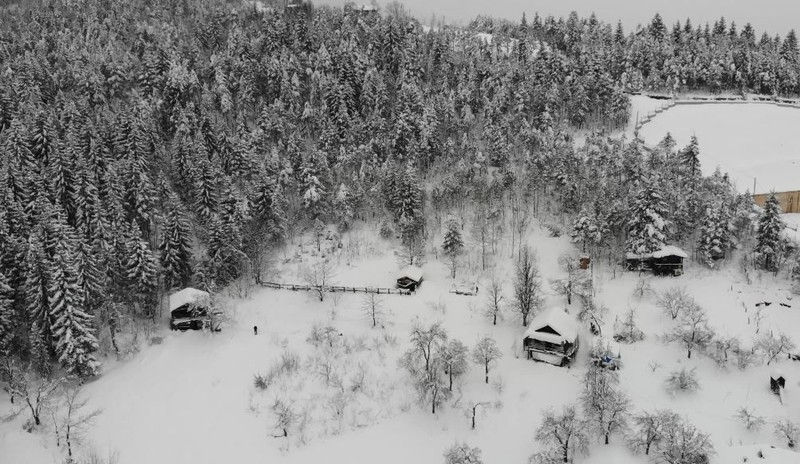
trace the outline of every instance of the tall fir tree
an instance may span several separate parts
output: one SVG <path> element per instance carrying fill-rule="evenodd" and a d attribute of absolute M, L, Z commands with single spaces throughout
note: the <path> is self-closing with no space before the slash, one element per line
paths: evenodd
<path fill-rule="evenodd" d="M 450 261 L 451 273 L 451 277 L 455 278 L 459 256 L 463 253 L 464 243 L 461 231 L 461 224 L 454 218 L 449 218 L 445 223 L 445 231 L 442 246 L 442 250 L 444 254 Z"/>
<path fill-rule="evenodd" d="M 191 239 L 189 227 L 181 213 L 177 196 L 173 196 L 169 204 L 164 223 L 159 247 L 160 253 L 159 257 L 164 279 L 164 283 L 167 288 L 182 287 L 187 285 L 191 275 Z"/>
<path fill-rule="evenodd" d="M 783 239 L 781 235 L 786 226 L 780 216 L 781 212 L 779 200 L 773 191 L 767 199 L 764 206 L 764 210 L 759 220 L 756 235 L 755 257 L 758 264 L 762 269 L 772 272 L 778 272 L 781 257 L 785 248 Z"/>
<path fill-rule="evenodd" d="M 667 240 L 667 207 L 653 180 L 645 180 L 646 184 L 637 194 L 630 211 L 630 218 L 628 222 L 628 234 L 626 242 L 626 251 L 639 255 L 651 253 L 663 248 Z"/>
<path fill-rule="evenodd" d="M 718 203 L 707 208 L 701 226 L 698 246 L 698 250 L 703 261 L 707 265 L 712 268 L 715 267 L 715 261 L 725 257 L 731 243 L 731 233 L 732 227 L 729 213 L 723 204 Z"/>
<path fill-rule="evenodd" d="M 61 241 L 57 244 L 52 262 L 48 292 L 50 300 L 50 313 L 53 323 L 52 330 L 55 352 L 58 360 L 68 372 L 81 377 L 89 377 L 97 374 L 99 365 L 93 353 L 100 348 L 94 333 L 92 316 L 84 311 L 82 294 L 77 281 L 77 271 L 71 255 L 73 251 L 67 241 Z"/>

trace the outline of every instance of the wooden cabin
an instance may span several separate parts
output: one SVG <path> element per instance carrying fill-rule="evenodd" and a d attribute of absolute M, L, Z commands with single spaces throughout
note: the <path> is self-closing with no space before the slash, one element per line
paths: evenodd
<path fill-rule="evenodd" d="M 397 277 L 397 288 L 406 289 L 411 291 L 415 291 L 423 281 L 423 273 L 421 268 L 414 266 L 409 266 L 402 270 Z"/>
<path fill-rule="evenodd" d="M 200 330 L 207 326 L 209 321 L 209 311 L 211 308 L 211 302 L 210 293 L 193 288 L 186 288 L 169 296 L 170 322 L 170 328 L 173 330 Z"/>
<path fill-rule="evenodd" d="M 534 317 L 523 337 L 523 346 L 528 358 L 559 366 L 563 366 L 569 364 L 577 352 L 579 343 L 578 336 L 578 327 L 576 321 L 568 314 L 559 308 L 552 308 Z"/>
<path fill-rule="evenodd" d="M 656 275 L 666 275 L 679 276 L 683 274 L 683 260 L 689 257 L 684 251 L 675 246 L 668 245 L 652 253 L 642 254 L 636 254 L 630 252 L 626 254 L 626 266 L 629 271 L 649 271 Z"/>

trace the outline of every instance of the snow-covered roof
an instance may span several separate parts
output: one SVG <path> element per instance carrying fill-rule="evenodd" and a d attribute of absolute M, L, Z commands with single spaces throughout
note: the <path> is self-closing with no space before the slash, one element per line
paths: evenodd
<path fill-rule="evenodd" d="M 626 259 L 632 259 L 663 258 L 669 256 L 677 256 L 685 259 L 689 257 L 686 252 L 676 246 L 671 245 L 667 245 L 659 250 L 652 253 L 642 254 L 638 254 L 630 252 L 626 253 Z"/>
<path fill-rule="evenodd" d="M 408 266 L 399 272 L 397 276 L 398 279 L 407 278 L 412 280 L 416 282 L 420 282 L 423 276 L 423 272 L 421 268 L 414 266 Z"/>
<path fill-rule="evenodd" d="M 187 304 L 192 304 L 210 297 L 209 293 L 201 290 L 189 287 L 170 295 L 169 300 L 169 310 L 171 312 Z"/>
<path fill-rule="evenodd" d="M 574 319 L 560 308 L 551 308 L 536 316 L 531 322 L 523 338 L 532 338 L 552 343 L 559 344 L 563 342 L 573 343 L 577 337 L 578 333 L 578 328 Z M 558 333 L 558 335 L 540 330 L 548 326 L 553 330 Z"/>
<path fill-rule="evenodd" d="M 368 5 L 364 4 L 366 5 L 361 5 L 359 9 L 362 11 L 366 12 L 377 11 L 378 9 L 376 6 L 372 5 Z"/>
<path fill-rule="evenodd" d="M 655 258 L 662 258 L 668 256 L 677 256 L 683 258 L 688 258 L 688 254 L 681 249 L 672 245 L 668 245 L 657 251 L 651 255 Z"/>

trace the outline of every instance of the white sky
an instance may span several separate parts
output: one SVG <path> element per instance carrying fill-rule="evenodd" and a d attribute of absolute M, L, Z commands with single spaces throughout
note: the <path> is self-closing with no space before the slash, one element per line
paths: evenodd
<path fill-rule="evenodd" d="M 745 22 L 750 22 L 756 29 L 759 36 L 764 30 L 783 36 L 792 28 L 800 30 L 800 1 L 794 0 L 585 0 L 401 0 L 403 4 L 424 23 L 428 23 L 432 15 L 443 17 L 449 22 L 465 22 L 480 14 L 519 20 L 524 10 L 530 19 L 537 10 L 542 17 L 547 15 L 566 16 L 573 10 L 586 17 L 594 10 L 600 20 L 614 24 L 621 19 L 627 33 L 639 24 L 647 23 L 658 10 L 667 24 L 690 17 L 694 25 L 707 22 L 712 23 L 722 15 L 728 23 L 734 19 L 740 31 Z M 312 0 L 316 4 L 331 4 L 341 6 L 345 0 Z M 371 0 L 355 0 L 357 4 L 368 4 Z M 384 0 L 377 0 L 382 7 L 390 2 Z"/>

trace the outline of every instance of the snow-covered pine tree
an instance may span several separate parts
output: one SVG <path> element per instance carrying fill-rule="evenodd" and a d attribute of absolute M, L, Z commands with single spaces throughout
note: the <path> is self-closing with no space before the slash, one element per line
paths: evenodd
<path fill-rule="evenodd" d="M 764 206 L 764 210 L 759 220 L 756 235 L 755 257 L 756 261 L 761 268 L 771 272 L 777 272 L 779 267 L 781 255 L 783 254 L 784 246 L 783 239 L 781 235 L 786 226 L 780 216 L 782 212 L 781 211 L 779 202 L 774 192 L 769 195 Z"/>
<path fill-rule="evenodd" d="M 667 207 L 653 180 L 648 180 L 636 196 L 630 211 L 630 218 L 628 222 L 628 234 L 626 242 L 626 251 L 641 255 L 654 252 L 662 248 L 666 244 Z"/>
<path fill-rule="evenodd" d="M 705 264 L 712 268 L 715 267 L 715 260 L 724 258 L 730 246 L 732 228 L 731 223 L 730 216 L 726 207 L 722 203 L 718 203 L 711 206 L 707 207 L 701 226 L 698 246 L 698 250 Z"/>
<path fill-rule="evenodd" d="M 128 258 L 126 266 L 126 274 L 129 290 L 133 295 L 134 301 L 140 304 L 144 304 L 153 298 L 157 283 L 157 269 L 155 256 L 146 242 L 137 238 L 132 238 L 127 245 L 128 251 Z"/>
<path fill-rule="evenodd" d="M 190 230 L 181 213 L 177 196 L 173 195 L 169 203 L 162 231 L 161 240 L 159 245 L 160 255 L 160 262 L 163 273 L 165 286 L 169 288 L 186 286 L 191 275 L 191 243 Z"/>
<path fill-rule="evenodd" d="M 461 231 L 461 225 L 457 219 L 450 217 L 445 221 L 445 231 L 442 246 L 443 254 L 450 260 L 451 276 L 455 279 L 459 256 L 462 254 L 464 247 L 464 243 Z"/>
<path fill-rule="evenodd" d="M 698 179 L 701 177 L 699 155 L 700 153 L 698 139 L 693 135 L 690 140 L 690 143 L 684 149 L 680 151 L 680 160 L 685 173 L 685 177 L 684 181 L 692 188 L 696 187 Z"/>
<path fill-rule="evenodd" d="M 17 324 L 17 317 L 14 308 L 13 291 L 5 274 L 0 269 L 0 352 L 4 355 L 11 346 L 14 335 L 14 328 Z"/>
<path fill-rule="evenodd" d="M 41 227 L 37 226 L 28 239 L 27 248 L 23 264 L 25 270 L 24 297 L 27 318 L 31 325 L 29 333 L 29 340 L 32 363 L 39 372 L 44 373 L 49 371 L 51 339 L 51 320 L 48 287 L 50 273 L 48 267 L 49 260 L 45 254 Z"/>
<path fill-rule="evenodd" d="M 50 268 L 50 281 L 48 287 L 48 292 L 50 300 L 50 316 L 53 322 L 52 333 L 56 355 L 59 361 L 66 369 L 70 373 L 83 377 L 97 375 L 99 364 L 93 354 L 99 347 L 94 331 L 92 320 L 92 316 L 84 312 L 82 295 L 77 280 L 77 272 L 71 256 L 72 252 L 70 244 L 64 239 L 57 244 Z"/>

